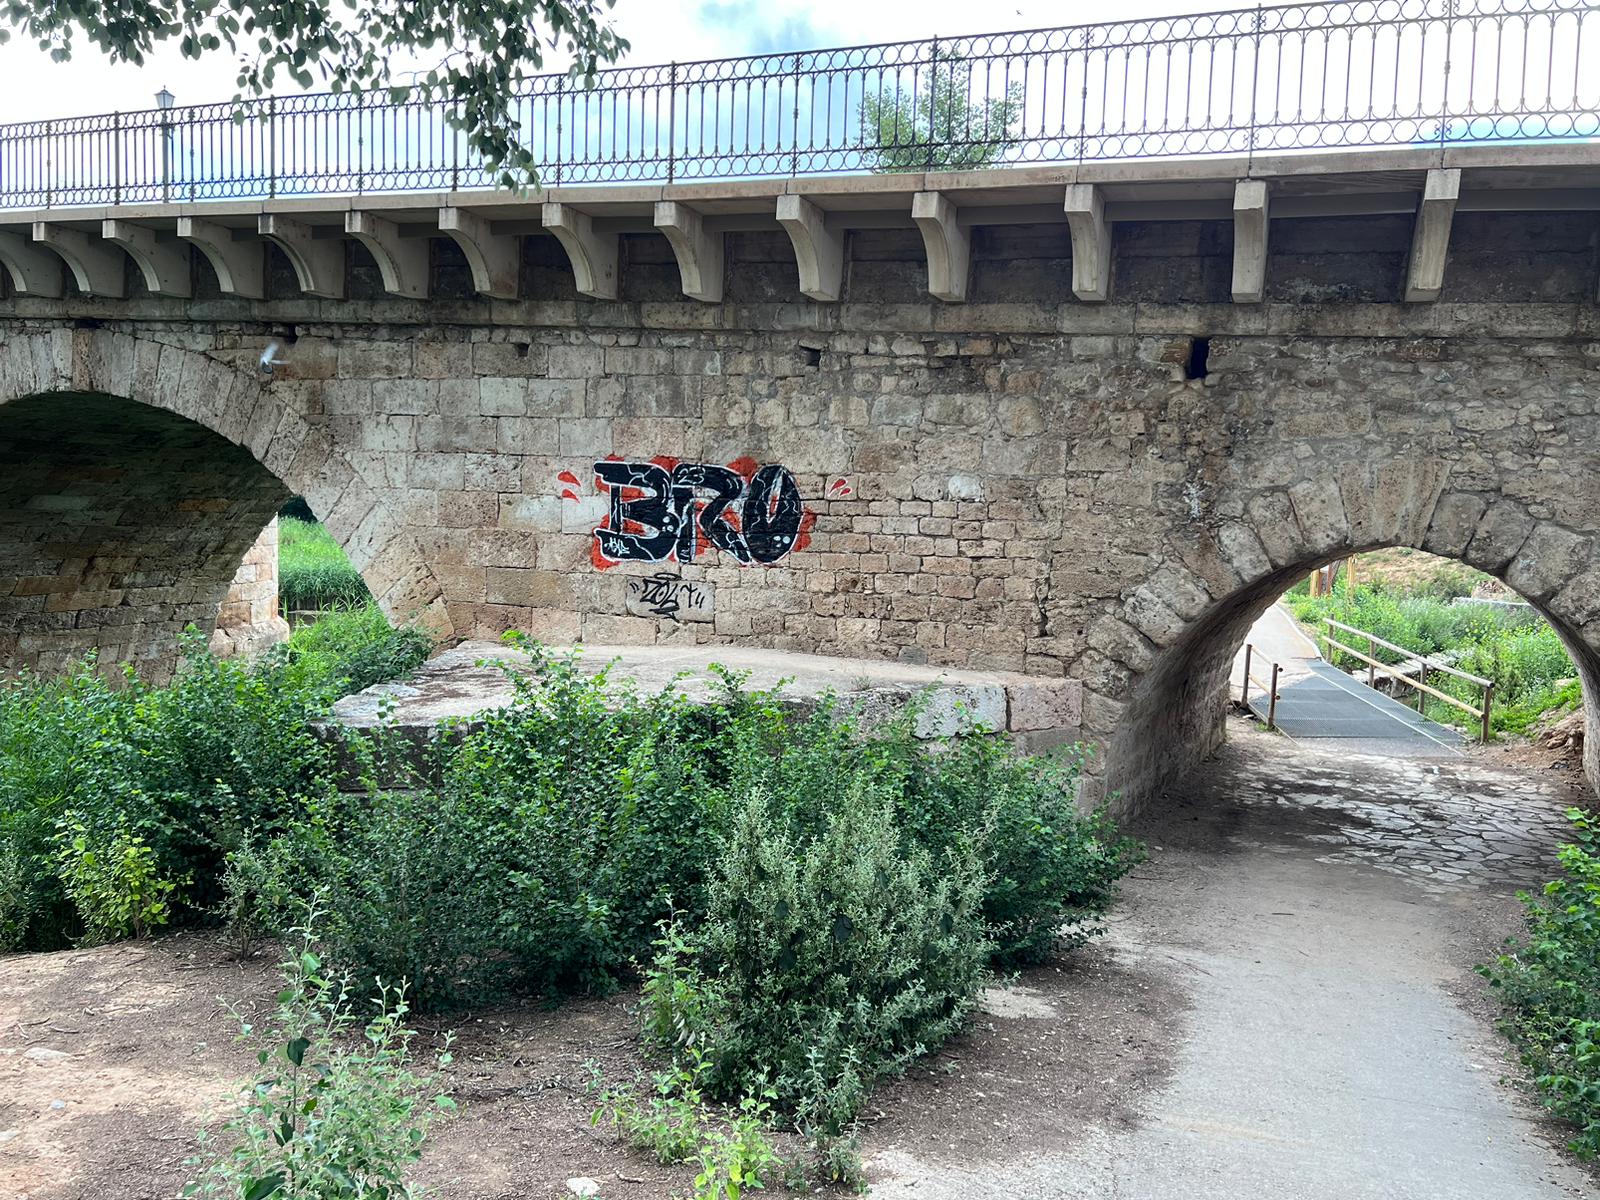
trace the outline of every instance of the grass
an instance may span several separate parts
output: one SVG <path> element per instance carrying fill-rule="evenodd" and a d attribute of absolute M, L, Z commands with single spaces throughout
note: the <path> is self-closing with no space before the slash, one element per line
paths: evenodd
<path fill-rule="evenodd" d="M 339 545 L 320 523 L 285 516 L 280 519 L 279 544 L 279 596 L 283 610 L 319 610 L 357 606 L 370 601 L 371 597 L 366 585 Z"/>
<path fill-rule="evenodd" d="M 1421 654 L 1444 657 L 1457 669 L 1494 680 L 1493 731 L 1523 734 L 1547 711 L 1570 711 L 1582 700 L 1576 667 L 1549 623 L 1494 606 L 1453 604 L 1436 593 L 1405 594 L 1381 584 L 1361 584 L 1351 589 L 1340 583 L 1331 595 L 1313 599 L 1298 588 L 1284 598 L 1296 616 L 1317 635 L 1324 633 L 1323 619 L 1329 617 Z M 1435 672 L 1428 683 L 1477 707 L 1482 699 L 1478 686 Z M 1434 720 L 1465 727 L 1476 727 L 1476 718 L 1443 702 L 1428 698 L 1425 713 Z M 1380 649 L 1376 657 L 1391 665 L 1402 661 L 1402 656 Z M 1335 664 L 1353 668 L 1360 664 L 1352 659 L 1341 663 L 1335 651 Z"/>

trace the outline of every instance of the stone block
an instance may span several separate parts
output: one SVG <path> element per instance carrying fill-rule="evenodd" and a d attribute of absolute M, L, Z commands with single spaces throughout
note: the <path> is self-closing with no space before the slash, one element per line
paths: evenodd
<path fill-rule="evenodd" d="M 514 606 L 551 609 L 575 606 L 578 597 L 573 578 L 561 573 L 531 569 L 487 567 L 485 581 L 485 598 L 488 603 Z"/>
<path fill-rule="evenodd" d="M 1593 545 L 1591 541 L 1557 525 L 1542 523 L 1536 526 L 1520 547 L 1506 569 L 1504 577 L 1506 583 L 1530 601 L 1543 601 L 1581 571 L 1586 564 L 1593 560 Z"/>
<path fill-rule="evenodd" d="M 625 610 L 631 615 L 658 619 L 666 623 L 681 622 L 713 623 L 715 619 L 715 590 L 712 585 L 686 579 L 671 573 L 660 573 L 649 576 L 630 575 L 623 581 Z"/>
<path fill-rule="evenodd" d="M 1465 561 L 1480 570 L 1496 575 L 1503 572 L 1532 532 L 1533 522 L 1522 506 L 1510 501 L 1501 500 L 1488 506 L 1462 555 Z"/>
<path fill-rule="evenodd" d="M 1267 554 L 1273 567 L 1278 568 L 1308 564 L 1314 556 L 1304 541 L 1288 495 L 1279 490 L 1259 494 L 1248 501 L 1247 511 L 1250 519 L 1250 528 Z"/>
<path fill-rule="evenodd" d="M 1051 730 L 1074 730 L 1082 724 L 1084 684 L 1075 679 L 1017 681 L 1007 685 L 1008 711 L 1007 729 L 1017 733 Z"/>
<path fill-rule="evenodd" d="M 1320 477 L 1300 481 L 1290 487 L 1288 494 L 1307 547 L 1313 554 L 1322 555 L 1351 546 L 1349 527 L 1338 481 L 1332 477 Z"/>
<path fill-rule="evenodd" d="M 1422 541 L 1422 548 L 1428 552 L 1446 557 L 1461 558 L 1475 532 L 1487 506 L 1484 497 L 1468 492 L 1452 492 L 1442 497 L 1435 505 L 1431 520 Z"/>

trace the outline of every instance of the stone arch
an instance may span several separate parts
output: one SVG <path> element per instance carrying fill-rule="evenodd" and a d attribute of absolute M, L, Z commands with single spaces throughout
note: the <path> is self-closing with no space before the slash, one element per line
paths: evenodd
<path fill-rule="evenodd" d="M 1167 782 L 1222 741 L 1230 665 L 1250 626 L 1290 585 L 1317 567 L 1357 553 L 1392 546 L 1410 546 L 1462 562 L 1504 581 L 1550 622 L 1578 666 L 1590 728 L 1600 728 L 1600 540 L 1594 527 L 1573 527 L 1505 494 L 1450 487 L 1450 463 L 1428 459 L 1354 467 L 1232 499 L 1233 518 L 1189 524 L 1169 537 L 1170 556 L 1144 582 L 1126 593 L 1118 612 L 1101 617 L 1088 629 L 1088 641 L 1106 665 L 1092 685 L 1107 731 L 1105 786 L 1118 794 L 1116 808 L 1137 811 Z M 1600 738 L 1585 744 L 1585 772 L 1600 790 Z"/>
<path fill-rule="evenodd" d="M 323 431 L 278 396 L 245 349 L 236 362 L 192 347 L 181 334 L 129 334 L 105 328 L 55 328 L 15 333 L 0 352 L 0 456 L 8 461 L 0 483 L 0 667 L 24 665 L 53 670 L 97 645 L 111 658 L 170 663 L 175 631 L 191 620 L 208 627 L 241 559 L 284 499 L 302 494 L 342 545 L 391 620 L 421 622 L 445 637 L 451 632 L 438 583 L 408 531 Z M 143 509 L 117 493 L 132 487 Z"/>

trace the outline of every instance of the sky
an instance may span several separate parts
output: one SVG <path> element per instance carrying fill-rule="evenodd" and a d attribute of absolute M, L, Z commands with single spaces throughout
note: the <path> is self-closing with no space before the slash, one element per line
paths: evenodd
<path fill-rule="evenodd" d="M 1114 13 L 1088 0 L 1003 0 L 991 6 L 966 0 L 736 0 L 617 0 L 610 20 L 633 45 L 623 62 L 636 65 L 983 32 L 994 32 L 1206 10 L 1229 5 L 1193 0 L 1121 0 Z M 235 67 L 225 50 L 198 62 L 182 59 L 174 44 L 165 44 L 144 68 L 109 64 L 94 48 L 82 43 L 70 63 L 56 64 L 34 44 L 15 35 L 0 51 L 0 123 L 153 108 L 155 93 L 165 86 L 181 105 L 226 101 L 235 96 Z"/>

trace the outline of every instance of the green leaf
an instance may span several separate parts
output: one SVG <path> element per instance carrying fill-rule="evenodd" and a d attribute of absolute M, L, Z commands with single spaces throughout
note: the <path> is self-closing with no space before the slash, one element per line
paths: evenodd
<path fill-rule="evenodd" d="M 286 1055 L 290 1062 L 297 1067 L 303 1065 L 304 1055 L 310 1044 L 309 1038 L 299 1037 L 290 1041 L 285 1048 Z"/>
<path fill-rule="evenodd" d="M 280 1191 L 284 1182 L 284 1178 L 282 1174 L 275 1173 L 270 1175 L 260 1177 L 248 1182 L 243 1189 L 241 1200 L 264 1200 Z"/>

